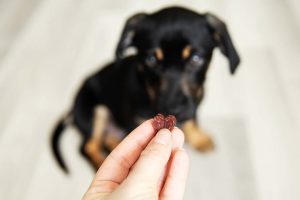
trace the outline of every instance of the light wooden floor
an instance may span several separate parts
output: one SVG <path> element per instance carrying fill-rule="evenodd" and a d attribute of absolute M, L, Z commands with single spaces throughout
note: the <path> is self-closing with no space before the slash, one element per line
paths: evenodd
<path fill-rule="evenodd" d="M 139 11 L 152 11 L 168 5 L 183 5 L 199 11 L 211 11 L 226 21 L 242 58 L 242 64 L 235 77 L 230 77 L 226 59 L 217 50 L 208 75 L 206 99 L 199 110 L 203 126 L 214 135 L 217 146 L 216 151 L 205 156 L 187 147 L 192 160 L 185 200 L 210 200 L 300 200 L 300 23 L 300 3 L 296 0 L 253 0 L 249 1 L 231 0 L 212 0 L 160 1 L 84 0 L 0 0 L 0 198 L 8 200 L 61 199 L 79 199 L 87 187 L 93 175 L 92 171 L 84 160 L 78 154 L 79 137 L 75 130 L 69 129 L 63 137 L 63 153 L 72 171 L 71 176 L 66 176 L 59 170 L 50 153 L 49 140 L 51 129 L 57 118 L 67 110 L 78 87 L 85 76 L 97 69 L 103 64 L 113 59 L 114 49 L 124 22 L 127 17 Z"/>

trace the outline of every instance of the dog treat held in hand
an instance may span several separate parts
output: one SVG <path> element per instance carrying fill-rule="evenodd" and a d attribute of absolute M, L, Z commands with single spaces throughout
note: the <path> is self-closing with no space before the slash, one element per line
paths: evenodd
<path fill-rule="evenodd" d="M 159 130 L 163 128 L 164 128 L 165 124 L 165 119 L 163 115 L 161 114 L 157 114 L 153 119 L 152 124 L 155 130 Z"/>
<path fill-rule="evenodd" d="M 176 119 L 174 115 L 169 115 L 166 117 L 165 117 L 161 114 L 157 114 L 153 119 L 152 124 L 154 128 L 154 129 L 158 131 L 163 128 L 167 128 L 167 129 L 171 130 L 175 127 L 176 123 Z"/>

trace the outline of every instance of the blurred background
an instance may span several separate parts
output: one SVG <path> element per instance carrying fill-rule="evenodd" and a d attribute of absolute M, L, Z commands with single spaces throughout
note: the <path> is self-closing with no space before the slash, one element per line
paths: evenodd
<path fill-rule="evenodd" d="M 13 200 L 58 199 L 80 199 L 93 177 L 93 172 L 89 165 L 78 153 L 80 138 L 75 129 L 69 128 L 63 136 L 61 143 L 63 155 L 72 173 L 67 177 L 58 167 L 51 154 L 49 140 L 54 123 L 70 108 L 75 93 L 85 77 L 114 59 L 114 50 L 125 21 L 130 16 L 137 12 L 144 11 L 151 12 L 170 5 L 181 5 L 199 12 L 210 12 L 215 14 L 226 22 L 234 42 L 242 59 L 242 63 L 234 76 L 230 75 L 226 59 L 216 50 L 207 76 L 206 89 L 206 96 L 198 112 L 203 127 L 213 135 L 217 148 L 213 153 L 201 154 L 186 145 L 191 160 L 190 171 L 185 196 L 185 200 L 300 200 L 300 29 L 300 2 L 296 0 L 253 0 L 249 1 L 231 0 L 139 1 L 103 0 L 0 0 L 0 199 Z"/>

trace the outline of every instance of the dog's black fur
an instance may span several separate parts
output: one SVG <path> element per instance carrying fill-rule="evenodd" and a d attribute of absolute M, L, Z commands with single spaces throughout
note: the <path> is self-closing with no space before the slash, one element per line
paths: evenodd
<path fill-rule="evenodd" d="M 73 118 L 72 123 L 78 128 L 83 137 L 82 152 L 84 154 L 83 148 L 86 142 L 91 135 L 94 109 L 98 105 L 104 105 L 108 107 L 117 126 L 128 133 L 138 125 L 137 118 L 148 119 L 159 113 L 175 115 L 180 125 L 187 120 L 196 118 L 196 110 L 203 96 L 203 86 L 207 70 L 215 47 L 219 47 L 224 55 L 228 58 L 231 73 L 235 72 L 240 60 L 231 40 L 225 24 L 215 16 L 209 13 L 201 14 L 179 7 L 170 7 L 151 14 L 141 13 L 128 19 L 116 50 L 116 61 L 108 65 L 95 74 L 87 78 L 76 97 L 74 105 L 68 116 Z M 59 122 L 54 133 L 52 142 L 55 155 L 61 167 L 66 171 L 67 169 L 58 151 L 58 143 L 59 137 L 66 125 L 66 117 Z M 191 47 L 187 58 L 182 58 L 182 50 L 187 46 Z M 132 56 L 126 53 L 128 48 L 134 48 L 136 53 Z M 158 47 L 163 54 L 159 58 L 155 51 Z"/>

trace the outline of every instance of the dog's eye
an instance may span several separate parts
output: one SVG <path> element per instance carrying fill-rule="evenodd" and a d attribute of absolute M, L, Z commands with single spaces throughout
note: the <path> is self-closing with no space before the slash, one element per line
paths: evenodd
<path fill-rule="evenodd" d="M 147 66 L 152 67 L 156 66 L 157 62 L 157 58 L 153 55 L 150 55 L 146 57 L 145 62 Z"/>
<path fill-rule="evenodd" d="M 204 64 L 204 60 L 203 57 L 199 56 L 201 55 L 195 54 L 193 55 L 192 56 L 190 60 L 191 64 L 195 66 L 200 66 Z"/>

